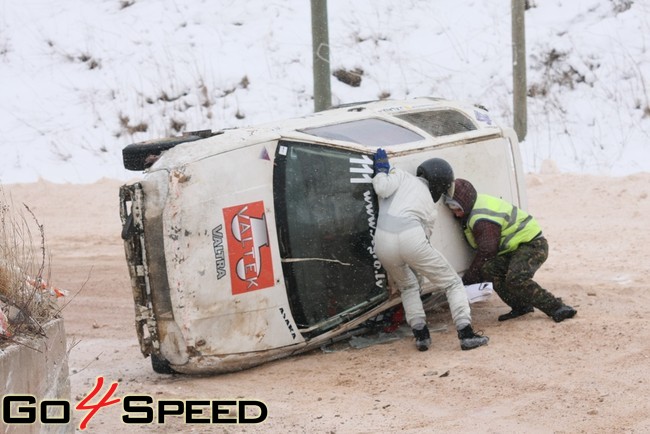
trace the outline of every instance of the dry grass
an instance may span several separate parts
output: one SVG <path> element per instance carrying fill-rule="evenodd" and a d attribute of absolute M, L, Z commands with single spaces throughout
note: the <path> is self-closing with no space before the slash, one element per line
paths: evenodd
<path fill-rule="evenodd" d="M 46 284 L 49 270 L 46 252 L 44 229 L 28 206 L 24 204 L 17 208 L 6 196 L 0 186 L 0 309 L 8 321 L 8 330 L 0 331 L 0 345 L 8 341 L 15 342 L 17 337 L 29 335 L 44 335 L 42 325 L 59 315 L 56 293 Z"/>

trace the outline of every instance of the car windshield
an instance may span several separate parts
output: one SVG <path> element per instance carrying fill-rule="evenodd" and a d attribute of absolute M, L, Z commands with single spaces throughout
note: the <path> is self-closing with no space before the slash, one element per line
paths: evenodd
<path fill-rule="evenodd" d="M 367 155 L 310 144 L 281 141 L 276 151 L 274 175 L 274 195 L 277 225 L 283 269 L 290 304 L 295 321 L 305 334 L 315 335 L 351 318 L 377 304 L 388 297 L 384 273 L 374 253 L 373 242 L 377 209 L 377 200 L 371 185 L 372 161 Z"/>
<path fill-rule="evenodd" d="M 420 141 L 425 139 L 420 135 L 404 127 L 379 119 L 370 118 L 318 127 L 305 129 L 299 131 L 312 135 L 324 138 L 336 140 L 352 142 L 365 145 L 380 147 Z"/>

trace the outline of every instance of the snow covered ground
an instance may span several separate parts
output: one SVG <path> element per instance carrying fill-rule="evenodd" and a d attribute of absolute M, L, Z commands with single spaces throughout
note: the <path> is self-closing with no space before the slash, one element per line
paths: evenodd
<path fill-rule="evenodd" d="M 311 59 L 310 2 L 306 0 L 192 0 L 0 0 L 0 183 L 32 182 L 40 178 L 54 182 L 87 183 L 102 178 L 130 179 L 135 174 L 122 168 L 121 151 L 126 144 L 198 129 L 220 129 L 260 123 L 313 113 Z M 620 175 L 650 171 L 650 51 L 650 3 L 646 0 L 532 0 L 526 13 L 528 84 L 528 134 L 522 146 L 525 168 L 532 173 L 554 166 L 562 172 Z M 328 0 L 331 69 L 357 70 L 361 77 L 360 87 L 352 87 L 332 77 L 333 104 L 389 97 L 436 96 L 479 103 L 487 107 L 501 124 L 512 125 L 512 72 L 510 2 L 398 0 Z"/>

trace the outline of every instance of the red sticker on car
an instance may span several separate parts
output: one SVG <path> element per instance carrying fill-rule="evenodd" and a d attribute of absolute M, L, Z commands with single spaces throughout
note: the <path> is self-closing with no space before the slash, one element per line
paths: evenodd
<path fill-rule="evenodd" d="M 229 267 L 231 272 L 232 290 L 233 295 L 245 293 L 274 286 L 274 279 L 271 252 L 269 245 L 268 232 L 263 202 L 259 201 L 223 209 L 224 220 L 227 226 L 226 231 L 228 246 Z"/>

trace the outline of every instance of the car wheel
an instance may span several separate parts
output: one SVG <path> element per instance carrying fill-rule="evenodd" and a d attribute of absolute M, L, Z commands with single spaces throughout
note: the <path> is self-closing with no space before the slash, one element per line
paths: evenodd
<path fill-rule="evenodd" d="M 172 374 L 176 373 L 171 367 L 168 361 L 154 354 L 150 354 L 153 371 L 160 374 Z"/>
<path fill-rule="evenodd" d="M 213 133 L 209 130 L 204 130 L 185 133 L 181 136 L 175 137 L 170 137 L 162 139 L 142 142 L 131 144 L 122 149 L 124 167 L 128 170 L 137 171 L 142 171 L 148 168 L 155 162 L 162 152 L 172 148 L 182 143 L 195 141 L 204 138 L 210 137 L 222 132 Z"/>

